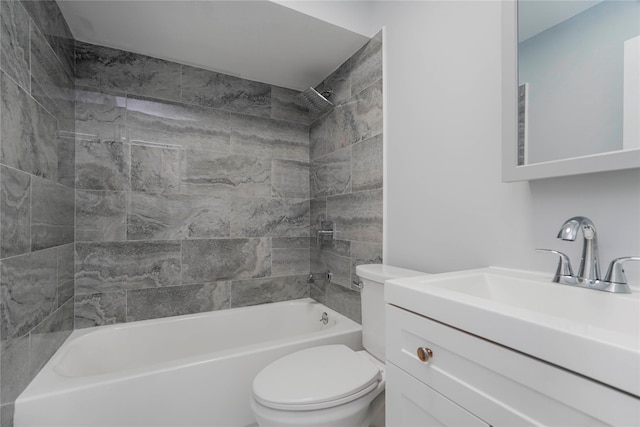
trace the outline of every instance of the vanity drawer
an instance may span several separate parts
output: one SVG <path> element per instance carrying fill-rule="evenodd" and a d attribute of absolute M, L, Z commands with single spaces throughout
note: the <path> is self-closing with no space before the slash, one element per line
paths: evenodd
<path fill-rule="evenodd" d="M 539 360 L 394 306 L 386 305 L 387 330 L 386 353 L 389 361 L 476 416 L 495 426 L 536 425 L 640 425 L 640 400 L 617 390 Z M 427 362 L 418 359 L 417 348 L 430 349 L 433 355 Z M 528 333 L 525 331 L 513 331 L 513 333 Z"/>
<path fill-rule="evenodd" d="M 417 426 L 428 427 L 444 426 L 451 427 L 459 426 L 470 427 L 489 427 L 489 425 L 453 402 L 389 362 L 386 366 L 387 379 L 386 388 L 386 425 L 396 427 L 413 427 Z"/>

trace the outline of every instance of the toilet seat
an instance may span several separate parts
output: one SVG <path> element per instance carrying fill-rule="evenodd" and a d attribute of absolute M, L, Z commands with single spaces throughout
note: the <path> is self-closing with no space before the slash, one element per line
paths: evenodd
<path fill-rule="evenodd" d="M 296 352 L 277 360 L 266 367 L 255 377 L 253 384 L 253 395 L 258 403 L 271 408 L 292 411 L 322 409 L 341 405 L 357 399 L 374 390 L 382 379 L 381 365 L 377 365 L 369 358 L 343 345 L 327 345 L 307 349 Z"/>

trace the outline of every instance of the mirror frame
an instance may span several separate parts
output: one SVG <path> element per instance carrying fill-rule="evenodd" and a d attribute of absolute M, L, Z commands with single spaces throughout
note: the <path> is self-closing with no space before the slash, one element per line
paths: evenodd
<path fill-rule="evenodd" d="M 501 21 L 502 31 L 502 182 L 514 182 L 617 170 L 640 168 L 640 149 L 624 150 L 531 164 L 517 166 L 517 89 L 518 85 L 517 30 L 517 0 L 503 0 Z"/>

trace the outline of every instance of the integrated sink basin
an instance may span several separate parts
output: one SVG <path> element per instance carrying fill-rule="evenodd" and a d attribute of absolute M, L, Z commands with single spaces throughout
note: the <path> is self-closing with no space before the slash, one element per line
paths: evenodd
<path fill-rule="evenodd" d="M 392 280 L 386 283 L 385 299 L 388 303 L 399 306 L 440 322 L 572 371 L 640 397 L 640 295 L 637 288 L 630 294 L 614 294 L 553 283 L 549 275 L 492 267 L 481 269 Z"/>

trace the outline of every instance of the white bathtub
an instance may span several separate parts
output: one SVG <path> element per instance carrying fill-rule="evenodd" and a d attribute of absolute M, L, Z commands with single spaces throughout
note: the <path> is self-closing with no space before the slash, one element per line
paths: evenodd
<path fill-rule="evenodd" d="M 74 331 L 68 339 L 16 401 L 14 427 L 48 426 L 100 426 L 105 427 L 150 426 L 245 426 L 255 422 L 249 404 L 252 379 L 264 366 L 286 354 L 308 347 L 333 343 L 342 343 L 356 350 L 361 349 L 361 326 L 311 299 L 293 301 L 87 329 Z M 328 312 L 329 322 L 325 325 L 320 321 L 323 312 Z"/>

